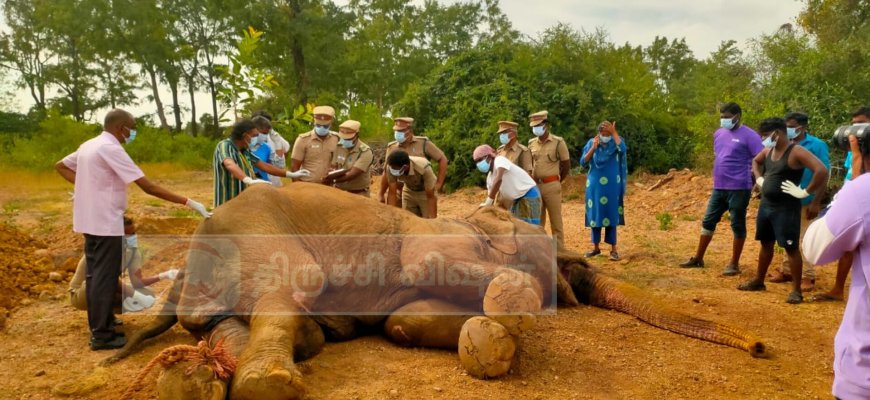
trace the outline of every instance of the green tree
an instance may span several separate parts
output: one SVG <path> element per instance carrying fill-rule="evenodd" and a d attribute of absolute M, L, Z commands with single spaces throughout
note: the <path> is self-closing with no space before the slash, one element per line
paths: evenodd
<path fill-rule="evenodd" d="M 49 32 L 37 15 L 37 9 L 43 2 L 31 0 L 6 0 L 3 4 L 3 14 L 10 33 L 0 32 L 0 67 L 17 72 L 19 79 L 18 83 L 19 87 L 26 87 L 35 103 L 35 108 L 44 112 L 46 108 L 46 88 L 49 83 L 46 73 L 46 66 L 50 63 L 53 56 L 48 49 Z"/>

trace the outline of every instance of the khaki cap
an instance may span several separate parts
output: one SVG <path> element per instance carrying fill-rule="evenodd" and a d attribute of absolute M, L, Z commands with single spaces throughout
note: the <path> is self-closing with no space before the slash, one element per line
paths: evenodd
<path fill-rule="evenodd" d="M 412 126 L 414 121 L 414 119 L 410 117 L 399 117 L 394 119 L 394 123 L 393 130 L 404 130 Z"/>
<path fill-rule="evenodd" d="M 315 122 L 323 122 L 330 123 L 334 120 L 335 116 L 335 111 L 333 107 L 329 106 L 318 106 L 313 108 L 313 114 Z M 325 118 L 327 116 L 330 118 Z"/>
<path fill-rule="evenodd" d="M 339 137 L 343 139 L 352 139 L 358 132 L 361 126 L 360 122 L 353 120 L 348 120 L 340 125 Z M 346 133 L 341 131 L 341 127 L 342 128 L 353 131 L 352 133 Z"/>
<path fill-rule="evenodd" d="M 548 111 L 540 111 L 529 115 L 530 124 L 528 125 L 532 127 L 538 125 L 542 122 L 548 118 Z"/>
<path fill-rule="evenodd" d="M 498 129 L 497 133 L 502 133 L 511 129 L 516 130 L 519 124 L 511 121 L 499 121 L 498 124 Z"/>

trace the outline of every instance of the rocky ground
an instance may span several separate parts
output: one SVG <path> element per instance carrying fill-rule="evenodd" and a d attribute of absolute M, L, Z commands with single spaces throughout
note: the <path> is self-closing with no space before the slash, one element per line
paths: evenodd
<path fill-rule="evenodd" d="M 743 276 L 728 278 L 719 275 L 730 253 L 729 222 L 723 221 L 707 256 L 708 268 L 685 270 L 675 266 L 693 253 L 712 179 L 686 171 L 674 171 L 666 176 L 637 175 L 630 180 L 626 206 L 627 226 L 619 230 L 622 261 L 614 263 L 600 257 L 593 260 L 602 272 L 646 289 L 673 306 L 702 317 L 746 327 L 766 341 L 771 358 L 753 359 L 743 352 L 659 330 L 624 314 L 585 306 L 560 310 L 556 315 L 542 317 L 537 329 L 522 338 L 521 351 L 510 376 L 485 382 L 465 376 L 453 351 L 397 348 L 379 335 L 327 346 L 322 353 L 302 366 L 310 398 L 583 398 L 829 398 L 832 378 L 833 338 L 841 318 L 844 303 L 807 303 L 795 306 L 786 304 L 787 287 L 769 283 L 767 292 L 745 293 L 733 289 L 739 282 L 752 276 L 759 247 L 750 240 L 742 260 Z M 89 351 L 86 314 L 69 307 L 65 291 L 81 249 L 81 238 L 71 232 L 70 186 L 52 174 L 4 173 L 0 174 L 2 214 L 0 218 L 0 398 L 42 399 L 47 398 L 118 398 L 139 370 L 162 349 L 175 344 L 195 344 L 195 340 L 178 326 L 151 342 L 143 352 L 104 370 L 95 364 L 109 353 Z M 133 186 L 129 213 L 139 221 L 140 235 L 186 234 L 194 230 L 198 219 L 183 208 L 150 198 Z M 207 172 L 177 171 L 173 166 L 146 166 L 146 173 L 163 185 L 208 204 L 211 200 L 211 175 Z M 582 227 L 584 177 L 566 180 L 563 192 L 568 247 L 586 252 L 590 232 Z M 440 197 L 440 214 L 461 217 L 475 208 L 484 197 L 481 189 L 468 189 Z M 184 263 L 169 252 L 145 265 L 146 276 Z M 124 315 L 124 329 L 129 332 L 145 325 L 151 318 L 141 315 Z M 820 271 L 818 286 L 826 289 L 833 283 L 833 265 Z M 153 380 L 136 398 L 156 398 Z M 757 200 L 752 201 L 749 215 L 751 239 Z M 163 292 L 165 282 L 154 288 Z"/>

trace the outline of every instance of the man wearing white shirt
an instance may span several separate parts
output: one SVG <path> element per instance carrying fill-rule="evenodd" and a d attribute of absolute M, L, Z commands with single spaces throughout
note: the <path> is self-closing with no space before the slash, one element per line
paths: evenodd
<path fill-rule="evenodd" d="M 290 143 L 282 137 L 279 133 L 274 130 L 271 124 L 271 117 L 263 111 L 253 117 L 251 122 L 254 122 L 261 134 L 265 134 L 267 139 L 266 142 L 272 150 L 268 162 L 273 165 L 282 169 L 286 169 L 286 155 L 290 150 Z M 281 177 L 269 175 L 269 179 L 273 186 L 278 187 L 282 187 Z"/>
<path fill-rule="evenodd" d="M 536 183 L 528 173 L 505 157 L 496 155 L 495 150 L 490 146 L 485 144 L 477 147 L 473 153 L 473 159 L 479 171 L 487 174 L 487 184 L 488 194 L 485 202 L 480 206 L 490 206 L 494 204 L 496 196 L 500 193 L 503 199 L 512 201 L 511 213 L 514 217 L 532 224 L 541 225 L 541 196 Z"/>

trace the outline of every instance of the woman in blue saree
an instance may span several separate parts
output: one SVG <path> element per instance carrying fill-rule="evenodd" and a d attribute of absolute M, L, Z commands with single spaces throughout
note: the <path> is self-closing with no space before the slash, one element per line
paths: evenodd
<path fill-rule="evenodd" d="M 627 148 L 623 139 L 619 135 L 614 124 L 606 121 L 598 125 L 598 135 L 588 141 L 583 149 L 580 162 L 583 167 L 588 167 L 589 171 L 587 176 L 585 197 L 586 201 L 585 226 L 592 229 L 592 243 L 594 247 L 592 251 L 586 253 L 586 257 L 592 257 L 601 253 L 600 246 L 602 228 L 605 233 L 604 241 L 611 245 L 610 260 L 615 261 L 620 259 L 617 247 L 617 225 L 625 225 L 623 202 L 627 185 L 627 163 L 626 156 Z"/>

